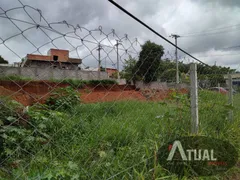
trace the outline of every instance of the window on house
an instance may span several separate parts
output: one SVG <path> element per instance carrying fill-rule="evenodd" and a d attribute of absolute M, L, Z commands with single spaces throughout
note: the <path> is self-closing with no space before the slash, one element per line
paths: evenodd
<path fill-rule="evenodd" d="M 58 61 L 58 56 L 55 56 L 54 54 L 53 59 L 54 61 Z"/>

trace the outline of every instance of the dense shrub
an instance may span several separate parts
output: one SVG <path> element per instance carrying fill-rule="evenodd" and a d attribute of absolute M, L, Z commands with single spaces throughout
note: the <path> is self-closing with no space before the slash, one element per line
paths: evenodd
<path fill-rule="evenodd" d="M 65 79 L 61 81 L 61 79 L 59 82 L 68 84 L 72 87 L 75 88 L 82 88 L 84 84 L 85 81 L 76 79 Z"/>
<path fill-rule="evenodd" d="M 181 136 L 187 136 L 190 129 L 191 122 L 190 111 L 190 103 L 189 96 L 172 91 L 171 97 L 164 102 L 153 102 L 127 101 L 98 103 L 80 104 L 76 101 L 77 106 L 71 106 L 72 109 L 65 112 L 49 109 L 53 105 L 35 105 L 24 109 L 15 102 L 4 101 L 4 106 L 0 106 L 1 119 L 5 119 L 6 123 L 1 125 L 1 136 L 4 140 L 4 154 L 2 154 L 3 160 L 8 162 L 8 164 L 2 164 L 2 168 L 0 168 L 0 179 L 49 179 L 104 179 L 118 175 L 113 179 L 158 179 L 166 179 L 170 177 L 175 180 L 179 178 L 171 174 L 158 164 L 156 153 L 161 145 L 173 138 Z M 227 140 L 233 144 L 239 152 L 240 143 L 239 139 L 240 135 L 239 129 L 240 105 L 240 98 L 239 94 L 235 94 L 234 113 L 234 121 L 230 122 L 221 115 L 228 115 L 226 111 L 230 108 L 225 105 L 227 101 L 224 95 L 215 92 L 205 91 L 199 91 L 200 135 L 215 137 Z M 225 174 L 212 177 L 212 179 L 219 179 L 223 178 L 233 179 L 230 173 L 238 173 L 239 170 L 235 167 Z M 66 95 L 70 95 L 78 92 L 68 88 L 61 88 L 60 92 Z M 18 120 L 23 115 L 28 125 L 21 125 Z M 134 170 L 128 168 L 134 166 Z M 2 169 L 7 169 L 3 173 Z M 56 95 L 55 102 L 57 97 L 62 98 Z M 73 93 L 66 93 L 69 91 Z"/>
<path fill-rule="evenodd" d="M 0 141 L 1 145 L 0 154 L 0 158 L 3 159 L 2 164 L 11 163 L 17 166 L 16 160 L 22 158 L 29 153 L 33 151 L 33 147 L 36 141 L 40 140 L 41 136 L 37 133 L 34 133 L 35 129 L 29 125 L 28 121 L 29 121 L 28 117 L 26 113 L 26 109 L 20 104 L 16 101 L 4 98 L 0 98 Z"/>
<path fill-rule="evenodd" d="M 79 92 L 78 92 L 71 87 L 69 86 L 65 88 L 59 88 L 55 90 L 51 93 L 50 98 L 47 99 L 46 103 L 51 109 L 60 110 L 64 110 L 69 109 L 80 102 L 80 96 Z"/>
<path fill-rule="evenodd" d="M 114 80 L 111 80 L 108 79 L 104 80 L 92 80 L 86 81 L 86 84 L 89 85 L 111 85 L 116 84 L 118 83 Z"/>
<path fill-rule="evenodd" d="M 32 79 L 28 77 L 21 76 L 17 75 L 9 75 L 7 76 L 2 76 L 1 75 L 0 80 L 11 81 L 19 81 L 17 82 L 23 81 L 23 82 L 27 81 L 31 81 Z"/>
<path fill-rule="evenodd" d="M 25 159 L 31 154 L 33 155 L 37 153 L 41 149 L 43 145 L 47 144 L 50 140 L 53 141 L 52 135 L 62 127 L 63 120 L 68 119 L 64 113 L 52 110 L 49 110 L 48 105 L 33 105 L 35 106 L 25 108 L 20 104 L 15 101 L 11 100 L 5 99 L 0 98 L 0 115 L 0 153 L 1 165 L 11 168 L 13 167 L 16 168 L 22 163 L 24 163 Z"/>
<path fill-rule="evenodd" d="M 9 117 L 18 117 L 18 112 L 21 111 L 22 111 L 23 107 L 21 104 L 16 101 L 12 100 L 2 97 L 0 97 L 0 116 L 1 124 L 6 124 L 8 122 L 7 119 Z"/>
<path fill-rule="evenodd" d="M 70 85 L 71 87 L 76 88 L 81 88 L 85 86 L 83 85 L 95 85 L 93 86 L 100 85 L 110 85 L 117 84 L 117 82 L 116 81 L 111 79 L 97 80 L 85 80 L 73 79 L 69 79 L 57 80 L 53 79 L 50 81 L 61 83 L 65 83 Z"/>

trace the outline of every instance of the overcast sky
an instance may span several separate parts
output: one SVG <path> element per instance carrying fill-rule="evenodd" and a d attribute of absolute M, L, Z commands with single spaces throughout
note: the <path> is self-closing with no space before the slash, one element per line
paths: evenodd
<path fill-rule="evenodd" d="M 216 62 L 217 65 L 228 66 L 240 69 L 240 47 L 234 47 L 240 45 L 240 38 L 239 34 L 240 26 L 240 0 L 139 0 L 115 0 L 119 4 L 167 38 L 173 42 L 175 40 L 169 37 L 173 33 L 179 34 L 178 46 L 195 56 L 205 63 L 212 65 Z M 106 0 L 20 0 L 23 4 L 32 6 L 39 9 L 48 22 L 57 22 L 65 20 L 70 24 L 87 28 L 89 30 L 97 29 L 101 26 L 104 33 L 108 34 L 114 29 L 116 33 L 120 38 L 127 34 L 129 39 L 134 42 L 136 37 L 141 44 L 148 40 L 155 42 L 164 46 L 166 57 L 174 56 L 174 48 L 170 45 L 162 40 L 137 22 L 126 15 Z M 38 29 L 24 23 L 13 21 L 21 30 L 32 27 L 23 34 L 34 44 L 34 46 L 21 35 L 11 38 L 3 43 L 1 42 L 10 37 L 19 33 L 20 31 L 12 22 L 5 18 L 0 18 L 0 44 L 0 54 L 6 59 L 11 62 L 19 61 L 20 57 L 24 57 L 27 53 L 31 53 L 37 50 L 36 47 L 42 46 L 39 50 L 43 55 L 50 48 L 58 47 L 71 50 L 77 47 L 77 51 L 72 51 L 71 55 L 83 58 L 83 64 L 96 67 L 96 60 L 93 56 L 97 57 L 96 45 L 86 44 L 82 46 L 81 41 L 68 38 L 73 47 L 62 37 L 58 39 L 54 40 L 54 45 L 50 43 L 43 46 L 45 43 L 49 42 L 49 38 Z M 6 16 L 3 12 L 9 9 L 22 6 L 18 0 L 0 0 L 0 12 L 1 16 Z M 107 57 L 106 62 L 108 66 L 116 66 L 115 50 L 105 47 L 101 52 L 103 57 Z M 23 20 L 33 22 L 26 14 L 23 9 L 18 9 L 7 12 L 7 16 Z M 47 26 L 37 13 L 29 8 L 25 8 L 35 21 L 43 26 Z M 63 33 L 70 32 L 69 27 L 62 25 L 53 25 L 53 28 Z M 101 42 L 111 46 L 114 45 L 116 37 L 110 37 Z M 102 40 L 105 36 L 98 31 L 91 34 L 98 40 Z M 45 30 L 45 31 L 52 39 L 57 38 L 59 34 Z M 139 44 L 134 43 L 134 47 L 129 48 L 130 51 L 135 52 L 140 50 Z M 192 59 L 179 52 L 180 57 L 191 63 Z M 124 48 L 131 46 L 128 41 L 123 41 Z M 83 37 L 89 31 L 79 32 L 79 36 Z M 86 40 L 94 41 L 93 37 L 87 37 Z M 124 52 L 120 52 L 123 60 L 125 57 Z M 12 53 L 7 47 L 13 50 L 18 56 Z"/>

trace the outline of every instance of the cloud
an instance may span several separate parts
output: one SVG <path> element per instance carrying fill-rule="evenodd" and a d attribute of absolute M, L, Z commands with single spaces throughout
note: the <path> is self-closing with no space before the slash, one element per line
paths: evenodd
<path fill-rule="evenodd" d="M 208 0 L 191 0 L 196 3 L 196 2 L 201 4 L 205 4 L 205 5 L 209 6 L 209 4 L 213 5 L 214 6 L 227 7 L 232 8 L 240 6 L 240 4 L 239 0 L 215 0 L 210 1 Z"/>
<path fill-rule="evenodd" d="M 240 17 L 240 3 L 238 0 L 234 1 L 227 1 L 223 0 L 217 1 L 209 1 L 205 0 L 201 1 L 185 0 L 148 0 L 150 1 L 140 0 L 136 1 L 120 0 L 122 1 L 115 1 L 128 10 L 171 41 L 175 40 L 169 37 L 172 33 L 180 34 L 182 37 L 178 39 L 178 45 L 183 49 L 197 56 L 203 61 L 212 65 L 216 60 L 222 65 L 231 67 L 238 66 L 238 56 L 210 56 L 213 55 L 219 55 L 236 53 L 237 49 L 225 49 L 228 47 L 239 45 L 239 41 L 238 37 L 240 26 L 229 26 L 237 24 Z M 22 3 L 39 9 L 48 22 L 59 22 L 64 20 L 75 26 L 78 24 L 90 30 L 96 29 L 101 26 L 103 32 L 111 34 L 104 43 L 114 45 L 115 38 L 111 33 L 113 28 L 119 37 L 124 39 L 126 33 L 132 42 L 137 38 L 139 42 L 143 43 L 149 39 L 164 46 L 166 52 L 169 51 L 173 57 L 175 48 L 161 39 L 137 22 L 122 12 L 106 0 L 99 1 L 93 0 L 68 0 L 64 1 L 60 0 L 51 1 L 47 0 L 21 0 Z M 71 50 L 72 48 L 62 36 L 57 33 L 45 29 L 43 32 L 35 27 L 23 33 L 36 47 L 35 47 L 23 37 L 14 37 L 3 43 L 14 50 L 20 57 L 24 57 L 28 53 L 38 50 L 44 54 L 49 47 L 60 46 Z M 3 40 L 16 34 L 31 26 L 18 22 L 14 22 L 19 26 L 21 30 L 17 29 L 8 19 L 0 18 L 1 29 L 0 30 L 0 37 Z M 1 43 L 0 47 L 2 56 L 11 62 L 19 61 L 19 58 L 15 55 L 5 46 Z M 8 16 L 32 22 L 22 8 L 8 12 Z M 0 7 L 4 10 L 21 6 L 18 0 L 1 0 Z M 81 45 L 81 51 L 81 55 L 84 53 L 88 54 L 97 46 L 88 44 L 90 51 L 82 46 L 81 41 L 67 38 L 75 48 Z M 49 25 L 40 18 L 38 12 L 26 6 L 26 10 L 36 22 L 44 26 Z M 65 23 L 58 25 L 52 25 L 58 32 L 65 33 L 73 29 L 69 28 Z M 92 33 L 98 41 L 105 37 L 98 32 Z M 88 60 L 85 64 L 96 66 L 94 58 Z M 116 54 L 114 50 L 110 56 L 112 61 L 116 61 Z M 83 34 L 87 35 L 90 32 L 84 31 L 78 34 L 84 38 Z M 89 36 L 85 38 L 96 42 L 93 37 Z M 49 42 L 49 44 L 38 49 L 35 48 Z M 179 56 L 185 56 L 183 53 L 179 52 Z M 128 41 L 122 42 L 129 46 Z M 208 58 L 202 58 L 199 56 L 208 56 Z M 50 41 L 54 38 L 54 44 Z M 208 35 L 209 31 L 214 34 Z M 136 48 L 140 50 L 139 44 Z M 4 12 L 0 8 L 0 13 Z M 109 59 L 109 64 L 113 63 Z M 223 30 L 228 32 L 221 33 Z M 212 30 L 217 28 L 221 30 Z M 184 37 L 188 35 L 192 36 Z"/>

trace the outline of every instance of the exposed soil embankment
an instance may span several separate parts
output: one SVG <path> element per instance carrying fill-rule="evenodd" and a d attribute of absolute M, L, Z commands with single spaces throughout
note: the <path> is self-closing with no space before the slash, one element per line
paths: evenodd
<path fill-rule="evenodd" d="M 101 102 L 121 100 L 136 100 L 145 101 L 147 100 L 158 101 L 168 97 L 172 90 L 163 89 L 161 90 L 152 90 L 148 89 L 142 90 L 136 90 L 135 86 L 129 85 L 104 85 L 101 84 L 97 85 L 83 85 L 79 88 L 75 88 L 80 92 L 82 102 L 87 103 Z M 70 86 L 66 83 L 60 83 L 45 81 L 31 81 L 27 82 L 19 81 L 20 82 L 14 81 L 0 81 L 0 96 L 5 96 L 13 99 L 21 103 L 26 106 L 31 105 L 37 102 L 42 103 L 49 97 L 51 92 L 57 88 Z M 187 93 L 188 91 L 184 89 L 179 90 L 183 93 Z"/>

